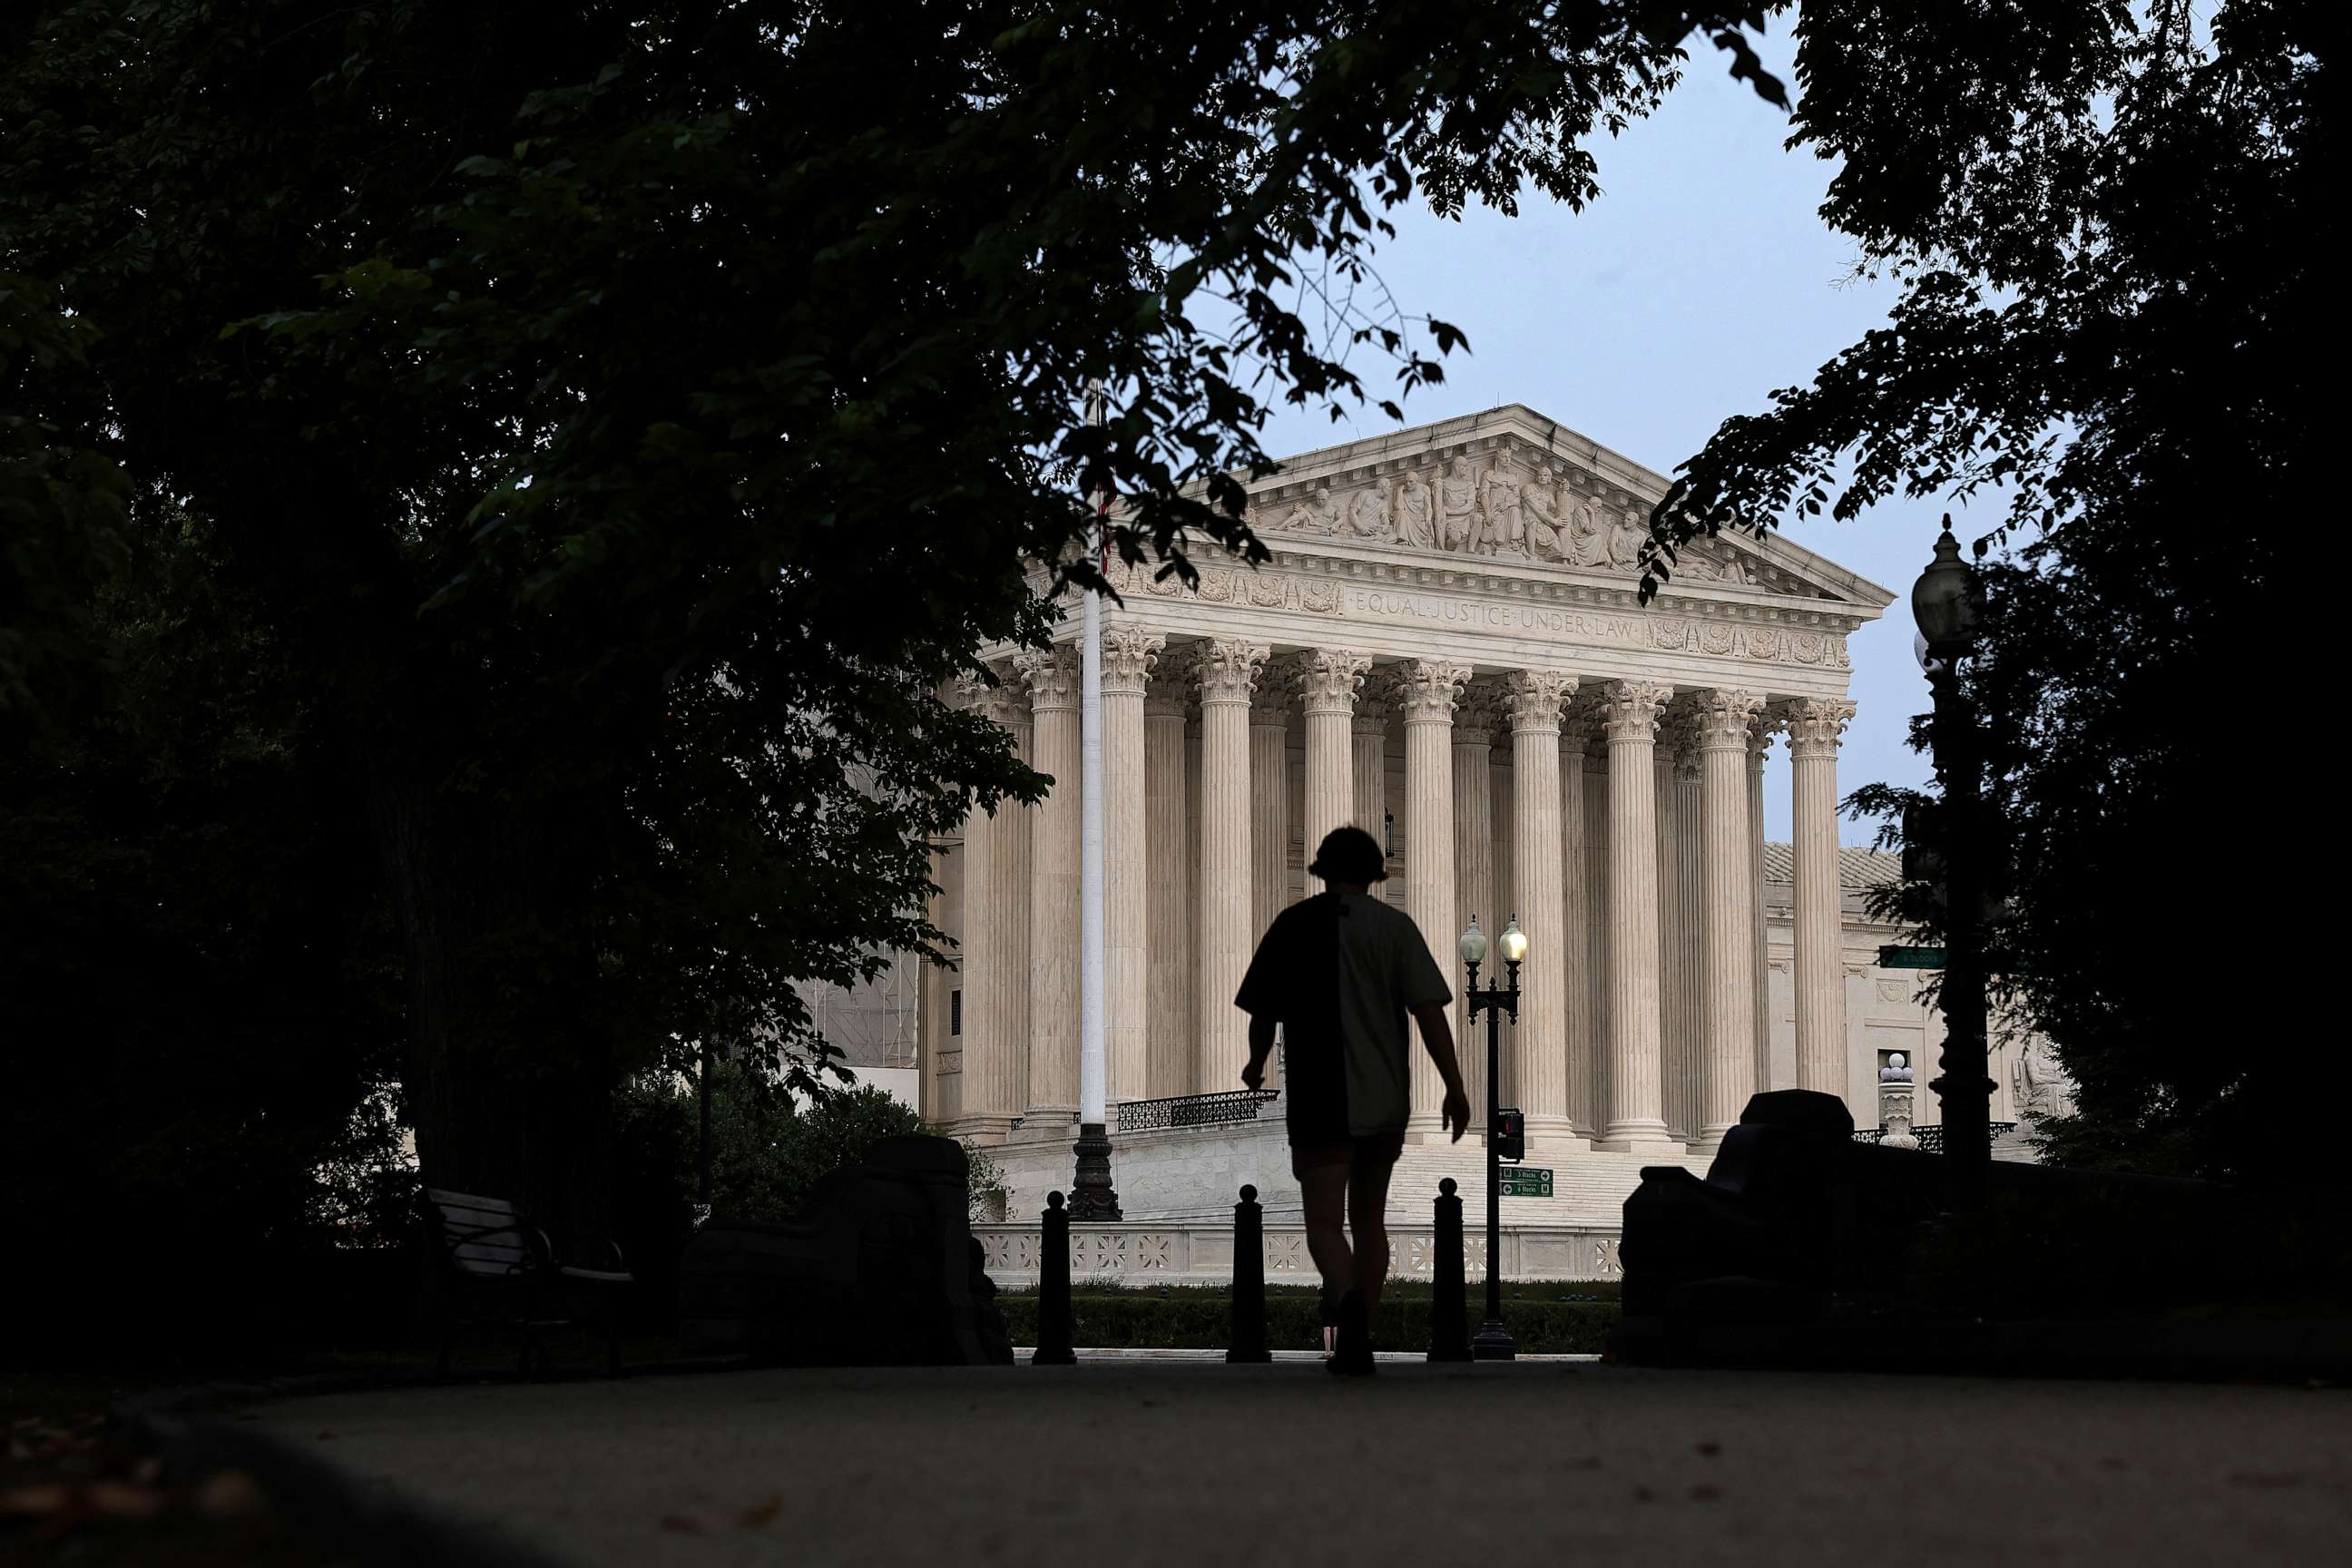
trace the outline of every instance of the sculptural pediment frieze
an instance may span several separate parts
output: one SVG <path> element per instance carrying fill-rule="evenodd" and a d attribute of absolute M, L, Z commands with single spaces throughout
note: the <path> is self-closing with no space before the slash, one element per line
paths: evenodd
<path fill-rule="evenodd" d="M 1648 503 L 1557 455 L 1513 441 L 1496 440 L 1379 462 L 1359 470 L 1287 485 L 1276 481 L 1254 494 L 1247 520 L 1260 535 L 1387 545 L 1454 556 L 1525 562 L 1621 577 L 1638 575 L 1640 549 L 1647 537 Z M 1695 541 L 1681 551 L 1671 574 L 1675 585 L 1726 584 L 1806 596 L 1827 596 L 1820 587 L 1726 537 Z"/>

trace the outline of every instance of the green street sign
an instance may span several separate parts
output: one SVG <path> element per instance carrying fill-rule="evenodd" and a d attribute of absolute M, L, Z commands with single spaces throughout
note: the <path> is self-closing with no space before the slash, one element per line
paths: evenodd
<path fill-rule="evenodd" d="M 1884 945 L 1878 949 L 1878 963 L 1881 967 L 1898 969 L 1939 970 L 1946 967 L 1946 951 L 1939 947 L 1896 945 Z"/>
<path fill-rule="evenodd" d="M 1554 1195 L 1554 1171 L 1549 1168 L 1519 1166 L 1502 1169 L 1500 1173 L 1499 1194 L 1507 1197 L 1550 1197 Z"/>

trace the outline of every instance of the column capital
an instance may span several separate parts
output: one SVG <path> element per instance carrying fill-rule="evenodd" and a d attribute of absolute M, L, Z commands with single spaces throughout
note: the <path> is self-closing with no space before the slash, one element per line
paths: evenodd
<path fill-rule="evenodd" d="M 1147 718 L 1181 718 L 1186 715 L 1192 686 L 1181 665 L 1171 660 L 1155 668 L 1148 679 L 1145 690 L 1145 708 Z"/>
<path fill-rule="evenodd" d="M 1673 716 L 1664 727 L 1665 732 L 1662 734 L 1660 756 L 1671 757 L 1673 776 L 1678 784 L 1696 784 L 1703 772 L 1702 756 L 1695 724 L 1687 714 Z"/>
<path fill-rule="evenodd" d="M 1075 711 L 1079 705 L 1081 675 L 1079 651 L 1074 645 L 1063 644 L 1045 650 L 1028 650 L 1015 656 L 1013 662 L 1016 677 L 1028 687 L 1034 712 Z"/>
<path fill-rule="evenodd" d="M 1482 680 L 1467 685 L 1456 704 L 1454 720 L 1454 742 L 1456 747 L 1490 745 L 1504 721 L 1504 713 L 1498 692 L 1488 681 Z"/>
<path fill-rule="evenodd" d="M 1439 660 L 1406 660 L 1395 666 L 1391 683 L 1393 700 L 1408 723 L 1449 722 L 1471 673 L 1469 667 Z"/>
<path fill-rule="evenodd" d="M 1762 694 L 1744 689 L 1713 689 L 1695 692 L 1690 699 L 1690 713 L 1697 746 L 1701 752 L 1744 751 L 1749 747 L 1753 721 L 1764 706 Z"/>
<path fill-rule="evenodd" d="M 1856 712 L 1856 705 L 1848 700 L 1806 699 L 1788 703 L 1781 711 L 1789 731 L 1791 757 L 1835 757 L 1845 728 Z"/>
<path fill-rule="evenodd" d="M 1659 721 L 1674 694 L 1672 687 L 1657 682 L 1640 680 L 1612 680 L 1602 686 L 1600 709 L 1608 739 L 1612 741 L 1654 741 Z"/>
<path fill-rule="evenodd" d="M 1287 727 L 1291 698 L 1286 683 L 1276 671 L 1268 670 L 1258 682 L 1250 700 L 1250 723 L 1255 728 L 1282 729 Z"/>
<path fill-rule="evenodd" d="M 1760 774 L 1764 768 L 1773 735 L 1780 726 L 1780 721 L 1768 698 L 1766 705 L 1756 714 L 1748 731 L 1746 739 L 1748 760 L 1752 771 Z"/>
<path fill-rule="evenodd" d="M 1268 646 L 1237 638 L 1216 638 L 1199 643 L 1191 666 L 1202 705 L 1247 705 L 1256 687 L 1261 668 L 1269 657 Z"/>
<path fill-rule="evenodd" d="M 1358 697 L 1353 711 L 1351 731 L 1357 737 L 1383 738 L 1391 716 L 1391 696 L 1390 689 L 1376 681 L 1367 685 Z"/>
<path fill-rule="evenodd" d="M 1100 668 L 1104 692 L 1140 696 L 1165 644 L 1165 638 L 1134 625 L 1116 625 L 1103 627 Z"/>
<path fill-rule="evenodd" d="M 1007 728 L 1027 717 L 1017 691 L 1003 680 L 990 681 L 975 672 L 952 677 L 948 686 L 948 700 L 950 706 L 980 715 Z"/>
<path fill-rule="evenodd" d="M 1286 674 L 1307 713 L 1347 715 L 1353 710 L 1357 693 L 1370 668 L 1370 658 L 1347 649 L 1314 649 L 1297 655 L 1288 664 Z"/>
<path fill-rule="evenodd" d="M 1513 733 L 1557 733 L 1560 726 L 1562 703 L 1579 689 L 1576 676 L 1557 670 L 1524 669 L 1507 673 L 1503 683 L 1503 699 Z"/>

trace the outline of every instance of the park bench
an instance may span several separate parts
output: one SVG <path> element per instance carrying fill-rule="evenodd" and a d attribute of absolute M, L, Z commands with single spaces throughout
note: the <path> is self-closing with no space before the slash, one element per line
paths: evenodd
<path fill-rule="evenodd" d="M 513 1331 L 520 1341 L 520 1371 L 550 1370 L 544 1331 L 594 1321 L 606 1342 L 608 1373 L 617 1376 L 622 1369 L 618 1333 L 622 1296 L 635 1280 L 616 1243 L 604 1237 L 571 1237 L 562 1251 L 509 1200 L 428 1188 L 419 1203 L 438 1323 L 437 1374 L 446 1379 L 459 1334 L 467 1327 Z"/>

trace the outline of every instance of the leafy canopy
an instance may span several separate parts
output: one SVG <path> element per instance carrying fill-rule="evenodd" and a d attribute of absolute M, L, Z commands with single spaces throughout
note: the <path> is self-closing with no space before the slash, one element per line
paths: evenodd
<path fill-rule="evenodd" d="M 283 656 L 319 754 L 341 770 L 318 808 L 367 844 L 344 868 L 400 932 L 407 1103 L 428 1170 L 557 1199 L 596 1180 L 599 1110 L 614 1081 L 691 1038 L 812 1036 L 794 982 L 857 979 L 885 949 L 933 949 L 927 838 L 1041 784 L 992 727 L 941 700 L 983 647 L 1044 637 L 1055 581 L 1090 579 L 1088 492 L 1131 497 L 1112 549 L 1183 575 L 1197 548 L 1263 555 L 1238 516 L 1270 399 L 1325 405 L 1432 382 L 1458 333 L 1381 302 L 1367 258 L 1393 204 L 1591 198 L 1589 140 L 1654 105 L 1697 30 L 1771 97 L 1746 39 L 1765 7 L 1565 3 L 1091 6 L 1055 1 L 535 6 L 54 0 L 16 20 L 0 76 L 0 269 L 39 280 L 89 332 L 89 378 L 35 412 L 103 446 L 142 500 L 199 517 Z M 1095 379 L 1113 389 L 1107 425 L 1077 417 Z"/>
<path fill-rule="evenodd" d="M 1891 493 L 1983 504 L 1985 623 L 1962 682 L 1981 720 L 2002 889 L 1990 959 L 2008 1017 L 2050 1035 L 2080 1088 L 2081 1116 L 2051 1132 L 2062 1155 L 2188 1172 L 2274 1179 L 2316 1152 L 2314 1141 L 2282 1135 L 2315 1059 L 2288 1038 L 2242 1047 L 2282 961 L 2273 933 L 2301 929 L 2310 887 L 2271 827 L 2275 797 L 2248 773 L 2248 753 L 2293 743 L 2288 687 L 2245 668 L 2296 657 L 2281 610 L 2303 519 L 2324 514 L 2320 328 L 2340 315 L 2332 268 L 2339 209 L 2328 183 L 2330 9 L 2305 0 L 2233 0 L 2204 16 L 2186 4 L 2070 0 L 2026 5 L 1952 0 L 1938 5 L 1809 4 L 1799 16 L 1797 144 L 1840 162 L 1822 216 L 1859 242 L 1864 267 L 1901 285 L 1892 319 L 1757 414 L 1729 419 L 1687 465 L 1653 520 L 1655 568 L 1693 533 L 1822 512 L 1851 519 Z M 1859 795 L 1867 809 L 1899 810 L 1900 791 Z M 1915 896 L 1909 909 L 1936 938 L 1937 913 Z"/>

